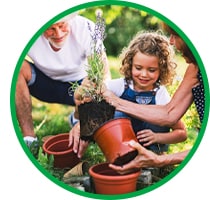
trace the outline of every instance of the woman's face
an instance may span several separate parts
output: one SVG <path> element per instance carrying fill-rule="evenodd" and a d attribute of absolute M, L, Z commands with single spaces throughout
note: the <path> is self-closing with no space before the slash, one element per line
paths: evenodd
<path fill-rule="evenodd" d="M 132 69 L 131 71 L 132 77 L 134 84 L 134 89 L 137 91 L 145 91 L 152 90 L 154 87 L 154 85 L 157 81 L 159 77 L 160 73 L 159 65 L 158 63 L 158 59 L 156 56 L 152 56 L 146 55 L 140 52 L 137 52 L 133 58 Z"/>
<path fill-rule="evenodd" d="M 170 37 L 169 41 L 170 39 L 170 44 L 175 46 L 177 50 L 181 51 L 182 49 L 183 40 L 178 36 L 176 35 L 171 34 Z"/>
<path fill-rule="evenodd" d="M 190 62 L 189 57 L 188 59 L 185 55 L 184 57 L 184 53 L 186 48 L 186 44 L 184 42 L 179 36 L 171 34 L 170 37 L 170 44 L 174 46 L 178 51 L 182 53 L 182 55 L 187 63 L 188 63 Z"/>

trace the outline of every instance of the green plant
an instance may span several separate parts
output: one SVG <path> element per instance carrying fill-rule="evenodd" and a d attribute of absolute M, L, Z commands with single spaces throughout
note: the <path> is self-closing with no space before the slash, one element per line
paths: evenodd
<path fill-rule="evenodd" d="M 62 180 L 63 176 L 66 171 L 66 169 L 59 169 L 54 167 L 54 156 L 52 155 L 48 155 L 44 153 L 42 147 L 40 147 L 39 150 L 38 154 L 38 158 L 37 159 L 41 166 L 46 170 L 52 175 L 58 179 L 58 180 Z"/>
<path fill-rule="evenodd" d="M 88 162 L 90 165 L 90 166 L 103 162 L 107 161 L 106 160 L 104 156 L 104 155 L 99 147 L 96 143 L 90 143 L 87 149 L 84 154 L 82 159 L 88 161 Z"/>
<path fill-rule="evenodd" d="M 78 86 L 77 82 L 72 84 L 72 89 L 75 90 L 78 95 L 83 98 L 86 97 L 91 97 L 92 101 L 94 101 L 99 102 L 103 100 L 103 96 L 101 95 L 102 91 L 104 78 L 105 74 L 105 69 L 104 54 L 105 48 L 104 50 L 103 42 L 105 38 L 105 21 L 103 17 L 102 19 L 102 13 L 98 12 L 96 17 L 96 21 L 94 30 L 91 29 L 90 24 L 88 24 L 89 29 L 91 37 L 91 54 L 88 58 L 88 67 L 86 71 L 87 71 L 87 78 L 89 82 L 88 87 L 84 84 L 85 85 Z"/>
<path fill-rule="evenodd" d="M 43 153 L 43 150 L 40 146 L 38 154 L 38 161 L 42 167 L 49 171 L 51 171 L 53 169 L 53 165 L 54 159 L 53 155 L 48 156 L 48 155 Z"/>

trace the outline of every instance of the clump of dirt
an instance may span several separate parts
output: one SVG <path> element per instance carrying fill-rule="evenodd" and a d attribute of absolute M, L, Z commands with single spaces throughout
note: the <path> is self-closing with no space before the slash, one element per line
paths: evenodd
<path fill-rule="evenodd" d="M 89 141 L 93 140 L 93 135 L 96 129 L 97 129 L 103 124 L 107 121 L 114 118 L 115 107 L 114 107 L 109 104 L 104 100 L 100 102 L 89 102 L 82 104 L 78 107 L 80 123 L 80 136 L 82 140 L 89 140 Z"/>

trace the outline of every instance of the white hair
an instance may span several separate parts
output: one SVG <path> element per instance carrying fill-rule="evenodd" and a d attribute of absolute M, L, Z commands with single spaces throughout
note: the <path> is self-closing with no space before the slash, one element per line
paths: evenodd
<path fill-rule="evenodd" d="M 78 16 L 78 12 L 74 12 L 70 14 L 69 14 L 58 20 L 53 24 L 55 24 L 61 22 L 67 22 L 74 18 L 77 14 Z"/>

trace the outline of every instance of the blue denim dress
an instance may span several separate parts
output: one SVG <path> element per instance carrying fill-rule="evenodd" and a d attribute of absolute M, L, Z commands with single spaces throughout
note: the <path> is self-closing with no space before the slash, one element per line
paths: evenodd
<path fill-rule="evenodd" d="M 155 96 L 158 89 L 157 87 L 156 90 L 153 91 L 137 92 L 131 89 L 130 87 L 126 86 L 125 85 L 125 89 L 123 93 L 120 97 L 121 98 L 135 103 L 142 104 L 156 104 Z M 169 132 L 171 128 L 156 125 L 137 119 L 125 113 L 119 111 L 115 111 L 115 118 L 124 117 L 130 118 L 134 132 L 136 133 L 141 130 L 148 129 L 152 130 L 154 132 L 162 132 L 160 133 Z M 156 143 L 146 147 L 148 149 L 153 151 L 154 152 L 159 154 L 168 150 L 168 145 L 166 144 L 160 144 Z"/>

